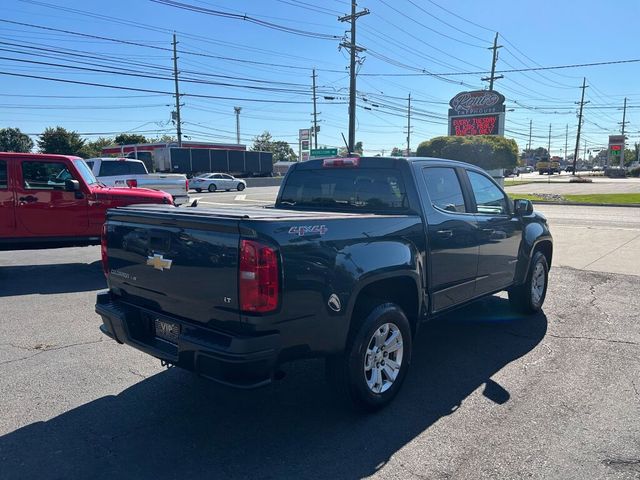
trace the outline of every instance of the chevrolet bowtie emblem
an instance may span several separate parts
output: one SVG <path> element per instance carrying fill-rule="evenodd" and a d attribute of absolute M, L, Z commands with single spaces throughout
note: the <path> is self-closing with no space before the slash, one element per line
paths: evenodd
<path fill-rule="evenodd" d="M 152 256 L 147 257 L 146 265 L 151 266 L 156 269 L 162 271 L 165 269 L 170 269 L 172 264 L 172 260 L 168 259 L 164 259 L 162 255 L 155 254 Z"/>

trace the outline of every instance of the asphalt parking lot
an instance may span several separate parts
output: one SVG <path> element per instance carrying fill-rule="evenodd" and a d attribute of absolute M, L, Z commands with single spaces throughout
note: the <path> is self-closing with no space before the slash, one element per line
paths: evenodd
<path fill-rule="evenodd" d="M 505 296 L 496 296 L 456 312 L 422 329 L 417 337 L 412 367 L 402 391 L 390 408 L 369 417 L 351 413 L 336 402 L 325 381 L 322 362 L 314 360 L 285 365 L 285 379 L 256 391 L 229 390 L 176 369 L 165 370 L 156 360 L 104 337 L 98 330 L 100 319 L 93 311 L 96 291 L 105 287 L 98 247 L 0 253 L 0 478 L 359 478 L 363 477 L 441 479 L 473 478 L 640 479 L 640 271 L 635 243 L 640 241 L 640 209 L 595 208 L 576 210 L 545 207 L 558 247 L 543 314 L 528 318 L 511 314 Z M 274 197 L 268 188 L 238 196 L 238 192 L 202 194 L 202 201 L 212 204 L 268 204 Z M 606 238 L 595 237 L 599 231 L 609 232 Z"/>

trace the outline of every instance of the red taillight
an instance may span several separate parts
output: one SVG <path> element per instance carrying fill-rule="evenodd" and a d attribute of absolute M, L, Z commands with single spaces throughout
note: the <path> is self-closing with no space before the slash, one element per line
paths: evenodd
<path fill-rule="evenodd" d="M 104 275 L 108 277 L 109 271 L 108 259 L 107 252 L 107 227 L 106 223 L 102 226 L 101 243 L 101 256 Z"/>
<path fill-rule="evenodd" d="M 240 249 L 239 286 L 240 309 L 245 312 L 254 313 L 263 313 L 275 310 L 278 306 L 279 294 L 279 274 L 277 253 L 275 249 L 255 241 L 247 240 L 241 240 Z"/>
<path fill-rule="evenodd" d="M 186 179 L 185 184 L 186 191 L 188 192 L 189 188 L 189 181 L 190 180 Z"/>
<path fill-rule="evenodd" d="M 323 168 L 351 168 L 358 167 L 360 162 L 360 158 L 356 157 L 352 157 L 348 158 L 332 158 L 323 160 Z"/>
<path fill-rule="evenodd" d="M 130 188 L 134 188 L 137 187 L 137 180 L 135 179 L 127 179 L 126 181 L 126 185 Z"/>

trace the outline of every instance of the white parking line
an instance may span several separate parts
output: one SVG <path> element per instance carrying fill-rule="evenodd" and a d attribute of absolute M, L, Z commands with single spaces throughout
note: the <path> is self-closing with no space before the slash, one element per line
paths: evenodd
<path fill-rule="evenodd" d="M 236 195 L 235 200 L 236 201 L 245 201 L 246 199 L 246 194 L 242 194 L 244 195 Z"/>

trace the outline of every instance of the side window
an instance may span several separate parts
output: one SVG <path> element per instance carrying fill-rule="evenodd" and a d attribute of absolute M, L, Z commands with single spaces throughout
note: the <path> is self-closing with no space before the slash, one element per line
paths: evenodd
<path fill-rule="evenodd" d="M 0 161 L 0 189 L 7 189 L 8 187 L 7 161 L 1 160 Z"/>
<path fill-rule="evenodd" d="M 25 189 L 50 190 L 63 190 L 65 185 L 65 180 L 73 178 L 66 165 L 60 162 L 52 162 L 22 161 L 22 174 Z"/>
<path fill-rule="evenodd" d="M 85 161 L 88 166 L 92 171 L 94 166 L 94 161 Z"/>
<path fill-rule="evenodd" d="M 504 194 L 490 179 L 483 175 L 476 172 L 467 171 L 477 205 L 478 214 L 501 215 L 508 214 L 509 212 Z"/>
<path fill-rule="evenodd" d="M 229 175 L 223 174 L 222 177 L 223 178 L 227 180 L 232 180 L 233 178 L 233 177 Z"/>
<path fill-rule="evenodd" d="M 423 173 L 429 197 L 433 206 L 444 211 L 455 213 L 466 213 L 464 198 L 461 186 L 456 172 L 453 168 L 443 167 L 428 167 L 423 169 Z"/>

